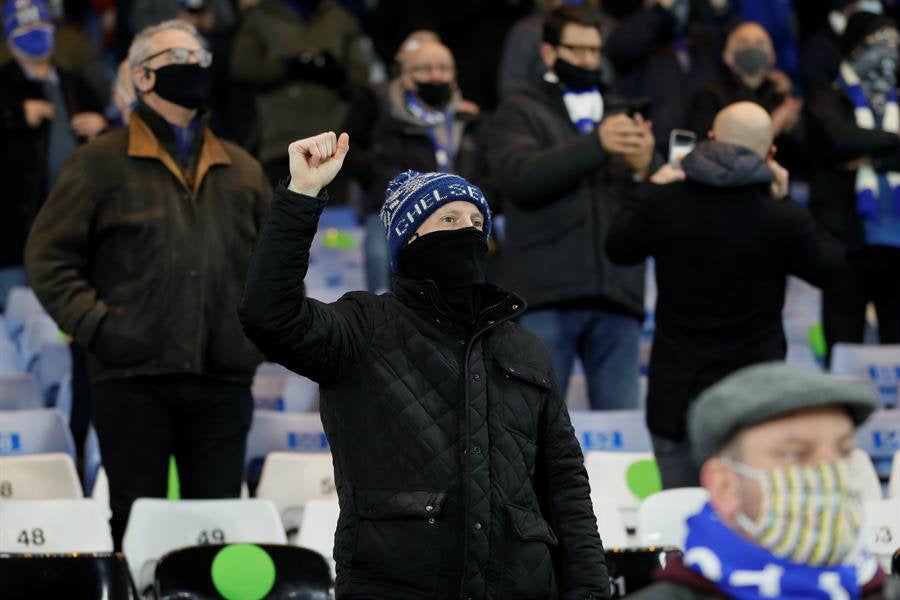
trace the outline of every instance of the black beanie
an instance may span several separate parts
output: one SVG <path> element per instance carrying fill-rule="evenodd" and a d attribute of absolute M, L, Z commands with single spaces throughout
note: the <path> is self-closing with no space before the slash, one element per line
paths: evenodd
<path fill-rule="evenodd" d="M 866 12 L 856 12 L 848 19 L 846 28 L 841 38 L 840 42 L 841 54 L 845 57 L 852 53 L 856 48 L 863 44 L 866 37 L 873 33 L 885 28 L 897 28 L 896 24 L 893 19 L 887 16 Z"/>

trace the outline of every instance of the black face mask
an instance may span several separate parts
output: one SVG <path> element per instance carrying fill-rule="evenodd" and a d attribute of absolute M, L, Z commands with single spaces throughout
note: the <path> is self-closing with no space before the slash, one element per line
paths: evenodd
<path fill-rule="evenodd" d="M 477 287 L 486 281 L 488 249 L 485 233 L 473 227 L 455 230 L 437 231 L 421 236 L 402 248 L 398 255 L 399 274 L 412 279 L 434 281 L 448 304 L 458 316 L 469 322 L 473 322 L 477 313 L 478 299 Z"/>
<path fill-rule="evenodd" d="M 449 102 L 452 96 L 452 88 L 449 82 L 416 82 L 416 95 L 425 103 L 434 108 L 443 109 Z"/>
<path fill-rule="evenodd" d="M 561 58 L 557 58 L 553 70 L 563 86 L 574 91 L 585 91 L 599 86 L 601 82 L 601 69 L 588 69 L 577 66 Z"/>
<path fill-rule="evenodd" d="M 209 69 L 196 64 L 172 64 L 153 70 L 156 75 L 156 80 L 153 90 L 161 97 L 180 106 L 190 109 L 196 109 L 204 105 L 208 98 L 210 86 L 210 76 Z"/>
<path fill-rule="evenodd" d="M 769 54 L 765 49 L 752 47 L 739 50 L 734 53 L 734 64 L 741 74 L 751 77 L 755 77 L 761 74 L 769 65 Z"/>

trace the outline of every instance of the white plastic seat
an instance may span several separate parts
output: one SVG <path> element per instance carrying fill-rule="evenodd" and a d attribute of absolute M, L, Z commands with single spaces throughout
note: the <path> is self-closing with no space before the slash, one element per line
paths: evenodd
<path fill-rule="evenodd" d="M 644 499 L 639 508 L 638 527 L 639 543 L 643 546 L 673 546 L 684 549 L 687 532 L 686 519 L 699 512 L 710 496 L 704 488 L 687 487 L 663 490 Z"/>
<path fill-rule="evenodd" d="M 595 451 L 634 452 L 648 453 L 653 451 L 650 435 L 646 426 L 645 411 L 641 409 L 590 411 L 570 411 L 570 420 L 584 453 Z"/>
<path fill-rule="evenodd" d="M 256 410 L 283 410 L 283 401 L 282 399 L 285 386 L 288 379 L 288 375 L 284 373 L 261 373 L 258 371 L 253 380 L 251 390 L 254 401 L 254 406 Z"/>
<path fill-rule="evenodd" d="M 894 455 L 892 462 L 888 487 L 888 498 L 894 499 L 900 501 L 900 451 L 896 451 Z"/>
<path fill-rule="evenodd" d="M 319 400 L 319 388 L 318 384 L 308 378 L 297 375 L 290 375 L 287 379 L 283 391 L 283 410 L 287 412 L 309 412 L 318 410 Z"/>
<path fill-rule="evenodd" d="M 331 568 L 333 578 L 335 575 L 335 563 L 333 557 L 334 538 L 340 512 L 338 499 L 315 499 L 308 502 L 304 511 L 299 535 L 296 545 L 313 550 L 325 557 Z"/>
<path fill-rule="evenodd" d="M 883 406 L 896 406 L 898 401 L 898 380 L 900 380 L 900 344 L 888 345 L 871 345 L 838 343 L 833 346 L 831 361 L 831 373 L 841 375 L 852 375 L 871 382 L 875 386 L 881 397 Z"/>
<path fill-rule="evenodd" d="M 55 452 L 20 456 L 0 456 L 0 501 L 15 500 L 78 499 L 85 497 L 72 458 L 66 453 Z"/>
<path fill-rule="evenodd" d="M 322 427 L 320 415 L 316 413 L 285 413 L 258 409 L 254 414 L 247 442 L 246 461 L 248 465 L 255 460 L 263 460 L 268 453 L 277 451 L 292 452 L 329 452 L 328 442 Z"/>
<path fill-rule="evenodd" d="M 13 342 L 0 336 L 0 375 L 6 375 L 19 373 L 23 372 L 21 365 L 21 358 L 17 347 Z"/>
<path fill-rule="evenodd" d="M 60 336 L 60 330 L 56 323 L 46 313 L 30 315 L 27 320 L 20 341 L 20 346 L 22 358 L 22 366 L 24 370 L 31 371 L 36 363 L 42 349 L 49 345 L 65 345 Z"/>
<path fill-rule="evenodd" d="M 900 540 L 900 500 L 896 499 L 868 500 L 864 505 L 865 515 L 863 529 L 863 535 L 866 546 L 879 560 L 886 573 L 891 571 L 891 559 L 898 546 L 898 540 Z"/>
<path fill-rule="evenodd" d="M 850 459 L 852 467 L 852 474 L 855 478 L 860 493 L 863 500 L 881 500 L 883 496 L 880 480 L 869 455 L 864 451 L 856 447 L 852 453 Z"/>
<path fill-rule="evenodd" d="M 234 500 L 187 500 L 175 501 L 151 498 L 142 498 L 134 501 L 123 539 L 123 551 L 127 557 L 132 575 L 140 592 L 152 584 L 155 565 L 159 558 L 169 551 L 188 546 L 236 542 L 285 544 L 287 540 L 275 506 L 271 501 L 260 499 Z"/>
<path fill-rule="evenodd" d="M 0 530 L 0 552 L 17 553 L 79 553 L 112 552 L 113 544 L 108 521 L 100 506 L 91 499 L 64 500 L 13 500 L 0 502 L 0 522 L 3 526 Z"/>
<path fill-rule="evenodd" d="M 35 376 L 30 373 L 21 372 L 12 374 L 0 375 L 0 410 L 20 410 L 44 408 L 44 402 L 39 385 Z"/>
<path fill-rule="evenodd" d="M 289 533 L 300 527 L 304 507 L 311 499 L 337 498 L 331 453 L 296 453 L 274 452 L 267 455 L 256 492 L 257 497 L 273 501 L 278 509 L 285 529 Z"/>
<path fill-rule="evenodd" d="M 13 341 L 18 340 L 24 329 L 28 317 L 32 315 L 45 313 L 44 309 L 31 289 L 26 287 L 14 287 L 9 291 L 6 302 L 5 313 L 5 318 L 9 336 Z"/>
<path fill-rule="evenodd" d="M 640 499 L 632 490 L 628 481 L 629 470 L 635 465 L 644 461 L 652 461 L 655 465 L 655 459 L 652 453 L 646 452 L 587 452 L 585 459 L 585 465 L 591 484 L 591 488 L 615 500 L 624 521 L 626 528 L 634 529 L 637 525 L 637 515 Z"/>
<path fill-rule="evenodd" d="M 72 360 L 69 345 L 63 342 L 60 341 L 44 345 L 41 349 L 33 366 L 32 371 L 36 376 L 43 398 L 53 401 L 61 384 L 66 377 L 71 377 L 72 367 Z"/>
<path fill-rule="evenodd" d="M 593 508 L 604 549 L 623 548 L 630 546 L 625 525 L 615 499 L 605 496 L 591 495 Z"/>
<path fill-rule="evenodd" d="M 38 409 L 36 410 L 0 410 L 0 456 L 9 455 L 22 455 L 52 452 L 65 452 L 74 459 L 75 455 L 74 441 L 65 418 L 57 409 Z"/>

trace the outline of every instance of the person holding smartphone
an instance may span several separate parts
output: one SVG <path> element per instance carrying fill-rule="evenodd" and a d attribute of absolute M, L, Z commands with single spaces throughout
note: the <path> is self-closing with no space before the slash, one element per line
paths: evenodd
<path fill-rule="evenodd" d="M 642 264 L 650 255 L 655 259 L 658 293 L 655 335 L 649 369 L 647 420 L 664 488 L 699 486 L 698 467 L 691 459 L 691 445 L 686 435 L 686 416 L 692 401 L 706 388 L 742 366 L 785 358 L 786 346 L 781 316 L 787 274 L 796 275 L 821 288 L 839 281 L 847 266 L 841 246 L 818 226 L 806 210 L 788 198 L 788 172 L 773 159 L 773 123 L 765 109 L 749 101 L 729 105 L 714 118 L 713 139 L 704 140 L 681 161 L 681 169 L 668 164 L 655 173 L 647 184 L 641 186 L 616 216 L 605 247 L 611 259 L 622 265 Z"/>
<path fill-rule="evenodd" d="M 619 100 L 600 87 L 601 33 L 589 10 L 565 4 L 550 13 L 544 25 L 542 55 L 548 70 L 544 77 L 507 99 L 495 116 L 484 145 L 495 183 L 505 192 L 506 237 L 501 275 L 504 285 L 523 294 L 531 308 L 519 320 L 548 346 L 564 393 L 577 355 L 584 366 L 590 403 L 592 409 L 625 409 L 638 407 L 640 321 L 644 315 L 644 265 L 624 267 L 613 264 L 602 250 L 614 213 L 632 187 L 662 161 L 655 154 L 651 124 L 641 115 L 642 103 Z"/>

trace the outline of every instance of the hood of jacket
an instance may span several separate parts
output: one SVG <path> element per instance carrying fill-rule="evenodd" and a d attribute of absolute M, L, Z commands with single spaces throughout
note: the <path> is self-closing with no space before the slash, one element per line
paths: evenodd
<path fill-rule="evenodd" d="M 682 160 L 682 167 L 688 179 L 716 187 L 736 187 L 755 184 L 766 184 L 772 181 L 772 172 L 761 157 L 747 147 L 713 140 L 705 140 L 697 144 L 695 149 Z"/>

